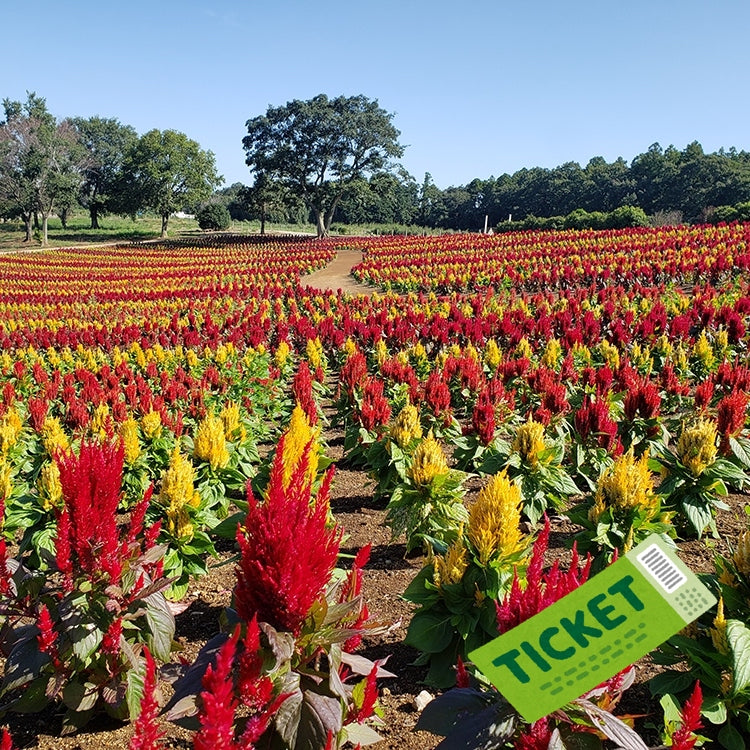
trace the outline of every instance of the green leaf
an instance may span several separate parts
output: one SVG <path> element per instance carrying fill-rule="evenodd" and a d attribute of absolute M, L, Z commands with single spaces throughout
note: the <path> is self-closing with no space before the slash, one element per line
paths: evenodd
<path fill-rule="evenodd" d="M 175 620 L 170 608 L 164 596 L 160 593 L 155 593 L 145 599 L 146 607 L 146 619 L 150 632 L 148 640 L 148 646 L 155 658 L 165 663 L 169 662 L 175 630 Z"/>
<path fill-rule="evenodd" d="M 71 710 L 77 712 L 84 712 L 93 709 L 96 704 L 98 697 L 98 691 L 96 685 L 87 682 L 82 684 L 74 681 L 67 684 L 63 691 L 62 696 L 63 703 Z"/>
<path fill-rule="evenodd" d="M 690 687 L 695 682 L 695 678 L 690 672 L 680 672 L 672 670 L 668 670 L 656 675 L 647 682 L 652 695 L 678 694 Z"/>
<path fill-rule="evenodd" d="M 750 684 L 750 630 L 739 620 L 732 619 L 727 621 L 727 639 L 732 651 L 733 661 L 733 680 L 732 693 L 737 695 L 744 691 Z"/>
<path fill-rule="evenodd" d="M 146 663 L 145 659 L 140 659 L 139 664 L 135 667 L 130 669 L 127 674 L 127 683 L 125 696 L 130 719 L 133 720 L 139 715 L 141 708 L 141 701 L 144 690 L 146 671 Z"/>
<path fill-rule="evenodd" d="M 377 743 L 383 739 L 377 732 L 366 724 L 356 723 L 351 723 L 344 728 L 346 735 L 346 739 L 354 746 L 366 746 Z"/>
<path fill-rule="evenodd" d="M 486 710 L 491 701 L 490 695 L 471 688 L 455 688 L 438 696 L 427 704 L 420 715 L 414 731 L 426 731 L 443 736 L 449 736 L 460 723 L 479 713 Z"/>
<path fill-rule="evenodd" d="M 418 611 L 413 617 L 408 628 L 405 643 L 427 653 L 438 653 L 449 646 L 453 637 L 453 630 L 449 618 L 445 615 L 430 611 Z"/>
<path fill-rule="evenodd" d="M 746 744 L 740 732 L 734 727 L 726 723 L 720 730 L 717 736 L 719 744 L 727 750 L 746 750 Z"/>
<path fill-rule="evenodd" d="M 733 454 L 745 468 L 750 469 L 750 439 L 739 437 L 737 438 L 729 437 L 729 444 Z"/>
<path fill-rule="evenodd" d="M 723 700 L 718 696 L 714 695 L 709 695 L 704 697 L 703 703 L 701 709 L 701 715 L 713 724 L 718 725 L 723 724 L 727 719 L 727 707 Z"/>
<path fill-rule="evenodd" d="M 81 623 L 70 628 L 69 633 L 74 654 L 83 662 L 87 662 L 100 646 L 103 634 L 93 623 Z"/>
<path fill-rule="evenodd" d="M 669 693 L 664 695 L 659 699 L 663 710 L 665 724 L 671 724 L 673 725 L 681 723 L 681 704 L 673 694 Z"/>

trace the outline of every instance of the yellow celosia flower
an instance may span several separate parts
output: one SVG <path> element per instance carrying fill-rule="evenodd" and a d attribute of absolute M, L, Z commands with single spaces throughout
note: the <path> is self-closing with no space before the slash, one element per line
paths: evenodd
<path fill-rule="evenodd" d="M 481 565 L 486 565 L 493 556 L 507 557 L 523 549 L 526 543 L 520 528 L 522 501 L 520 490 L 516 484 L 509 478 L 504 470 L 490 478 L 489 482 L 480 492 L 478 498 L 469 510 L 469 519 L 468 536 L 478 553 Z"/>
<path fill-rule="evenodd" d="M 148 439 L 153 439 L 154 437 L 158 437 L 161 432 L 162 424 L 160 413 L 152 410 L 146 414 L 141 419 L 141 428 L 145 437 Z"/>
<path fill-rule="evenodd" d="M 137 460 L 141 453 L 141 448 L 138 435 L 138 422 L 131 417 L 121 423 L 119 431 L 120 437 L 123 443 L 124 451 L 124 459 L 127 464 L 131 465 Z"/>
<path fill-rule="evenodd" d="M 282 369 L 290 354 L 290 348 L 288 343 L 283 339 L 278 345 L 274 354 L 274 361 L 277 367 Z"/>
<path fill-rule="evenodd" d="M 531 347 L 527 339 L 524 336 L 519 342 L 516 348 L 516 353 L 519 358 L 531 358 L 533 352 Z"/>
<path fill-rule="evenodd" d="M 10 496 L 12 492 L 12 481 L 11 466 L 7 464 L 4 460 L 0 460 L 0 499 L 7 500 Z M 0 517 L 0 528 L 2 528 L 3 519 Z"/>
<path fill-rule="evenodd" d="M 54 508 L 62 506 L 62 489 L 59 468 L 54 460 L 42 466 L 37 482 L 37 488 L 42 506 L 45 511 L 49 511 Z"/>
<path fill-rule="evenodd" d="M 89 428 L 92 435 L 102 441 L 106 439 L 111 427 L 111 420 L 109 407 L 105 402 L 101 402 L 95 409 Z"/>
<path fill-rule="evenodd" d="M 382 365 L 390 357 L 387 346 L 383 339 L 379 339 L 375 344 L 375 353 L 376 359 L 379 365 Z"/>
<path fill-rule="evenodd" d="M 715 344 L 719 354 L 723 354 L 727 349 L 729 345 L 728 333 L 725 329 L 721 329 L 716 331 L 714 339 L 715 339 Z"/>
<path fill-rule="evenodd" d="M 607 468 L 599 480 L 597 487 L 595 505 L 606 506 L 621 510 L 634 509 L 655 510 L 657 498 L 654 492 L 652 475 L 648 465 L 648 455 L 644 454 L 640 459 L 636 460 L 632 450 L 618 457 L 611 466 Z"/>
<path fill-rule="evenodd" d="M 423 434 L 418 409 L 414 405 L 407 403 L 398 414 L 390 430 L 390 435 L 399 447 L 403 448 L 407 446 L 412 440 L 422 438 Z"/>
<path fill-rule="evenodd" d="M 538 466 L 540 454 L 547 448 L 544 439 L 544 425 L 536 422 L 530 417 L 528 421 L 518 427 L 514 441 L 512 446 L 512 450 L 520 454 L 522 461 L 529 464 L 533 470 Z"/>
<path fill-rule="evenodd" d="M 738 571 L 746 576 L 750 576 L 750 531 L 747 530 L 742 532 L 739 538 L 736 549 L 734 551 L 732 559 Z"/>
<path fill-rule="evenodd" d="M 720 597 L 717 608 L 717 614 L 713 621 L 713 626 L 710 630 L 711 639 L 715 649 L 723 654 L 728 654 L 730 650 L 727 639 L 726 630 L 727 622 L 724 613 L 723 597 Z"/>
<path fill-rule="evenodd" d="M 434 558 L 433 563 L 434 568 L 433 581 L 438 587 L 447 584 L 454 584 L 460 581 L 468 566 L 467 555 L 467 550 L 460 536 L 447 550 L 444 555 L 439 555 Z"/>
<path fill-rule="evenodd" d="M 704 331 L 702 331 L 693 348 L 693 356 L 708 369 L 712 367 L 715 361 L 713 349 Z"/>
<path fill-rule="evenodd" d="M 449 470 L 445 455 L 440 445 L 431 432 L 417 447 L 414 452 L 412 464 L 408 473 L 417 486 L 428 486 L 436 476 L 446 474 Z"/>
<path fill-rule="evenodd" d="M 543 365 L 549 368 L 554 368 L 558 362 L 562 352 L 562 348 L 559 341 L 554 338 L 550 338 L 547 342 L 541 361 Z"/>
<path fill-rule="evenodd" d="M 426 362 L 428 358 L 425 348 L 421 342 L 417 342 L 410 350 L 410 356 L 418 363 L 422 363 Z"/>
<path fill-rule="evenodd" d="M 180 452 L 179 448 L 175 448 L 170 458 L 169 466 L 162 474 L 159 503 L 166 508 L 167 522 L 167 530 L 178 538 L 184 538 L 192 535 L 192 525 L 189 514 L 186 510 L 186 506 L 197 507 L 200 503 L 200 497 L 194 487 L 194 480 L 195 470 L 190 460 Z"/>
<path fill-rule="evenodd" d="M 358 351 L 357 345 L 351 337 L 347 337 L 347 339 L 345 340 L 343 348 L 347 359 Z"/>
<path fill-rule="evenodd" d="M 245 431 L 241 421 L 239 404 L 235 402 L 229 402 L 224 407 L 219 415 L 222 421 L 225 436 L 227 440 L 232 441 L 236 438 L 240 439 L 244 438 Z"/>
<path fill-rule="evenodd" d="M 487 343 L 485 350 L 484 356 L 486 364 L 492 371 L 496 371 L 499 366 L 502 362 L 502 354 L 495 339 L 490 339 Z"/>
<path fill-rule="evenodd" d="M 716 441 L 717 435 L 716 424 L 712 421 L 701 418 L 692 426 L 683 430 L 677 445 L 677 455 L 684 466 L 696 477 L 700 476 L 707 467 L 715 462 L 717 451 Z"/>
<path fill-rule="evenodd" d="M 306 347 L 306 356 L 312 370 L 314 371 L 323 364 L 323 348 L 322 343 L 318 337 L 307 340 Z"/>
<path fill-rule="evenodd" d="M 195 431 L 193 456 L 199 461 L 208 462 L 214 471 L 218 469 L 226 467 L 229 461 L 229 453 L 227 448 L 222 419 L 213 415 L 207 415 L 199 424 Z"/>
<path fill-rule="evenodd" d="M 57 451 L 65 452 L 69 450 L 70 444 L 67 436 L 64 431 L 59 419 L 55 417 L 47 417 L 44 422 L 41 431 L 42 442 L 45 450 L 49 456 L 54 456 Z"/>
<path fill-rule="evenodd" d="M 282 457 L 283 473 L 283 486 L 288 487 L 291 479 L 307 446 L 312 441 L 307 477 L 312 481 L 316 476 L 319 459 L 319 447 L 317 441 L 319 430 L 313 430 L 304 411 L 300 405 L 296 404 L 291 416 L 289 425 L 284 435 L 284 444 Z"/>
<path fill-rule="evenodd" d="M 673 358 L 674 366 L 679 372 L 683 372 L 687 369 L 688 363 L 688 356 L 681 342 L 679 342 L 674 351 Z"/>
<path fill-rule="evenodd" d="M 22 422 L 20 417 L 14 409 L 10 409 L 0 420 L 0 455 L 6 456 L 16 443 L 22 430 Z"/>
<path fill-rule="evenodd" d="M 197 367 L 199 360 L 198 356 L 193 349 L 187 349 L 185 353 L 185 360 L 188 367 L 193 368 Z"/>
<path fill-rule="evenodd" d="M 605 339 L 600 342 L 599 348 L 600 352 L 606 363 L 612 370 L 618 369 L 620 364 L 620 353 L 616 346 L 612 344 Z"/>

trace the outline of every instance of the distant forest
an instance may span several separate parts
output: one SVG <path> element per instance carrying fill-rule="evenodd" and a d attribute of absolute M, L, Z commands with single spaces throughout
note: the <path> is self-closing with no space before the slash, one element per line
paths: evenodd
<path fill-rule="evenodd" d="M 490 227 L 506 228 L 543 226 L 554 227 L 607 224 L 602 217 L 625 207 L 641 209 L 627 214 L 636 218 L 648 216 L 651 223 L 710 222 L 740 220 L 750 220 L 750 153 L 732 148 L 708 154 L 697 141 L 680 150 L 672 146 L 663 148 L 657 143 L 628 163 L 621 157 L 610 163 L 601 157 L 594 157 L 583 168 L 576 162 L 567 162 L 555 168 L 524 168 L 512 174 L 473 180 L 466 185 L 438 188 L 428 173 L 421 183 L 402 169 L 353 182 L 337 207 L 334 222 L 344 224 L 380 223 L 475 231 L 485 228 L 485 216 Z M 259 208 L 242 199 L 244 187 L 238 183 L 218 192 L 235 219 L 258 218 Z M 306 213 L 302 207 L 290 210 L 288 203 L 271 201 L 265 208 L 270 220 L 303 221 Z"/>

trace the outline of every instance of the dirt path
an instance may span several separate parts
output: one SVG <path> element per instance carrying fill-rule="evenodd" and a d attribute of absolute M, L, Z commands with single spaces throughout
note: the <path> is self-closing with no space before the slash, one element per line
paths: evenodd
<path fill-rule="evenodd" d="M 351 268 L 363 261 L 363 255 L 361 251 L 349 249 L 339 249 L 334 259 L 324 268 L 301 278 L 302 286 L 306 285 L 326 291 L 335 291 L 340 290 L 352 294 L 364 294 L 369 295 L 373 293 L 374 288 L 358 283 L 351 275 Z"/>

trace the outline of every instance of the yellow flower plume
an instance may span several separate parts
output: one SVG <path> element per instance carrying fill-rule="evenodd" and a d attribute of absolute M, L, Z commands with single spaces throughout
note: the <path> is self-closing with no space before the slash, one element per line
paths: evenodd
<path fill-rule="evenodd" d="M 526 546 L 526 541 L 520 528 L 522 501 L 520 490 L 516 484 L 509 478 L 504 470 L 490 478 L 489 482 L 480 492 L 478 498 L 469 510 L 468 537 L 478 553 L 481 565 L 486 565 L 494 556 L 505 557 L 515 554 Z"/>

